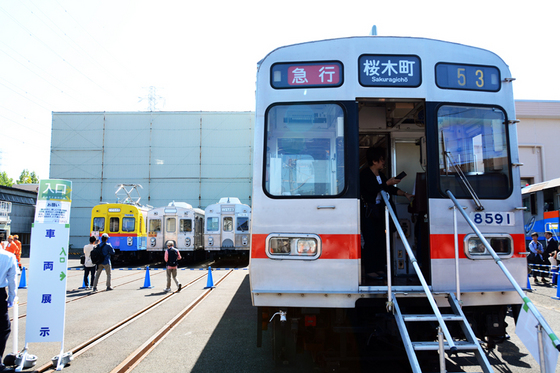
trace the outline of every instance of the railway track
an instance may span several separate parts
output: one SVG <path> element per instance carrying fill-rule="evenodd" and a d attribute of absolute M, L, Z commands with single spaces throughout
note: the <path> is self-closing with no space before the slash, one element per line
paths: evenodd
<path fill-rule="evenodd" d="M 112 371 L 113 373 L 129 372 L 135 367 L 184 320 L 185 320 L 194 308 L 208 298 L 214 288 L 203 289 L 200 294 L 185 307 L 178 312 L 155 333 L 149 337 L 139 347 L 120 362 Z M 86 353 L 93 348 L 101 343 L 117 337 L 119 332 L 125 333 L 127 327 L 133 327 L 135 322 L 141 318 L 165 303 L 174 300 L 177 296 L 179 292 L 175 291 L 151 303 L 140 310 L 107 328 L 93 337 L 67 351 L 72 353 L 74 359 Z M 182 290 L 190 288 L 208 276 L 205 272 L 183 285 Z M 34 370 L 37 372 L 51 372 L 55 369 L 50 362 Z M 230 269 L 213 286 L 218 287 L 234 270 Z"/>

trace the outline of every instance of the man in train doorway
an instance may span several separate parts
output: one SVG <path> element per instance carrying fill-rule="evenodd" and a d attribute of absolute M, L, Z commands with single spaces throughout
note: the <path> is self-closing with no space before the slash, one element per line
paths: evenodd
<path fill-rule="evenodd" d="M 387 262 L 385 236 L 385 221 L 384 204 L 380 192 L 383 190 L 392 195 L 404 196 L 409 200 L 413 199 L 413 195 L 403 191 L 395 186 L 402 181 L 393 177 L 389 179 L 380 171 L 385 168 L 385 157 L 383 148 L 371 147 L 366 152 L 367 167 L 364 167 L 360 173 L 360 189 L 362 201 L 361 218 L 361 230 L 364 241 L 364 249 L 362 252 L 362 259 L 366 277 L 375 280 L 383 280 L 386 275 L 386 268 Z"/>
<path fill-rule="evenodd" d="M 171 291 L 171 278 L 172 276 L 174 281 L 177 286 L 177 292 L 181 292 L 182 285 L 178 282 L 177 277 L 177 272 L 178 262 L 181 258 L 180 252 L 175 248 L 173 246 L 173 242 L 168 240 L 167 245 L 167 249 L 164 254 L 164 259 L 166 263 L 167 285 L 165 289 L 166 293 Z"/>
<path fill-rule="evenodd" d="M 109 291 L 114 289 L 111 286 L 111 257 L 116 253 L 110 243 L 107 242 L 110 237 L 107 233 L 103 233 L 101 241 L 102 251 L 104 258 L 103 262 L 98 265 L 97 269 L 93 283 L 93 287 L 92 291 L 95 292 L 97 291 L 97 286 L 101 272 L 105 270 L 107 278 L 106 283 L 106 290 Z"/>

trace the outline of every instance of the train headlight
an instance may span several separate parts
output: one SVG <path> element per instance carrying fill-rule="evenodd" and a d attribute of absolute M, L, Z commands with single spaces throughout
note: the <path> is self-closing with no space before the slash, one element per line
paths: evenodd
<path fill-rule="evenodd" d="M 507 258 L 513 256 L 513 240 L 511 236 L 507 234 L 484 234 L 485 238 L 498 256 Z M 474 234 L 470 234 L 465 237 L 464 244 L 466 256 L 471 259 L 492 259 L 492 257 L 478 236 Z"/>
<path fill-rule="evenodd" d="M 317 251 L 317 244 L 316 240 L 312 239 L 298 239 L 297 242 L 297 253 L 301 255 L 315 255 Z"/>
<path fill-rule="evenodd" d="M 321 253 L 321 241 L 318 235 L 310 234 L 305 235 L 298 234 L 272 234 L 267 237 L 267 254 L 270 258 L 283 259 L 317 259 Z"/>
<path fill-rule="evenodd" d="M 209 237 L 208 240 L 208 244 L 209 246 L 213 246 L 214 242 L 214 241 L 213 237 Z"/>
<path fill-rule="evenodd" d="M 242 236 L 242 245 L 247 246 L 248 242 L 248 240 L 247 236 Z"/>
<path fill-rule="evenodd" d="M 187 237 L 186 239 L 185 237 L 185 243 L 186 247 L 190 247 L 191 245 L 191 239 Z"/>
<path fill-rule="evenodd" d="M 127 244 L 128 246 L 132 246 L 133 244 L 133 237 L 127 237 Z"/>
<path fill-rule="evenodd" d="M 153 247 L 157 246 L 156 245 L 156 238 L 152 237 L 151 239 L 150 237 L 150 245 Z"/>

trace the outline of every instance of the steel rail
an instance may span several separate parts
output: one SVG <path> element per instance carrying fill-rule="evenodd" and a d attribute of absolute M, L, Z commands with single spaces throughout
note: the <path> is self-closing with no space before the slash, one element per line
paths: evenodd
<path fill-rule="evenodd" d="M 147 306 L 110 327 L 95 336 L 68 351 L 75 357 L 80 355 L 112 335 L 129 324 L 145 314 L 152 309 L 164 302 L 177 293 L 176 291 L 169 294 Z M 55 371 L 52 363 L 47 363 L 34 371 L 38 373 Z M 206 276 L 207 276 L 207 272 L 186 284 L 182 289 L 188 288 Z"/>
<path fill-rule="evenodd" d="M 132 371 L 135 367 L 149 355 L 153 349 L 171 333 L 188 315 L 200 303 L 211 293 L 214 288 L 211 287 L 207 289 L 198 297 L 186 307 L 176 316 L 165 324 L 166 325 L 157 332 L 142 345 L 115 368 L 110 373 L 124 373 Z M 218 286 L 234 270 L 229 270 L 220 280 L 216 282 L 215 286 Z"/>

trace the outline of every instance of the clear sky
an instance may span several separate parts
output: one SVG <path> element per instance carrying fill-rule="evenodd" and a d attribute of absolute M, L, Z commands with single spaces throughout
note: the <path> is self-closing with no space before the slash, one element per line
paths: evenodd
<path fill-rule="evenodd" d="M 52 112 L 119 111 L 149 110 L 148 87 L 156 87 L 155 95 L 160 97 L 156 109 L 170 111 L 253 111 L 256 63 L 272 50 L 283 45 L 327 38 L 368 35 L 373 24 L 377 26 L 378 35 L 426 37 L 471 45 L 491 50 L 504 59 L 516 80 L 514 84 L 515 98 L 527 100 L 560 100 L 560 75 L 558 69 L 560 58 L 559 0 L 509 1 L 496 0 L 444 1 L 386 1 L 244 0 L 235 1 L 153 0 L 0 0 L 0 147 L 2 154 L 0 169 L 16 180 L 23 169 L 34 171 L 42 178 L 49 177 L 50 144 Z"/>

